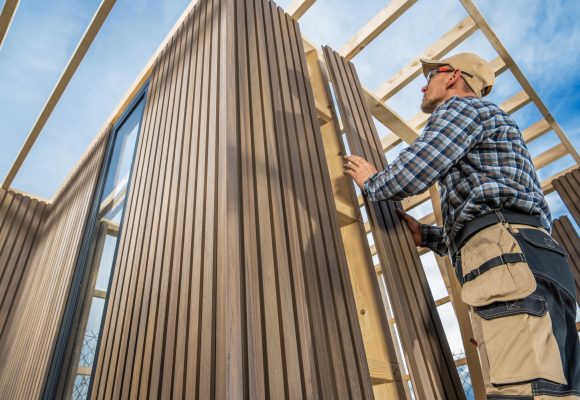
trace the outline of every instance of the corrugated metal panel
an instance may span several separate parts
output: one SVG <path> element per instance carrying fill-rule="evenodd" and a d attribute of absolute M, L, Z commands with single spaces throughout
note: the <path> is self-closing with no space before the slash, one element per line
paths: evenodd
<path fill-rule="evenodd" d="M 559 178 L 553 181 L 553 185 L 556 190 L 575 220 L 577 224 L 580 224 L 580 169 L 578 168 L 565 174 Z"/>
<path fill-rule="evenodd" d="M 5 332 L 11 324 L 11 310 L 16 307 L 20 292 L 21 284 L 27 271 L 29 256 L 42 218 L 48 203 L 8 190 L 0 189 L 0 344 Z"/>
<path fill-rule="evenodd" d="M 107 135 L 103 134 L 82 160 L 73 174 L 55 197 L 54 201 L 47 209 L 38 231 L 29 258 L 26 277 L 19 289 L 20 302 L 14 310 L 10 326 L 3 333 L 0 346 L 0 398 L 29 400 L 37 398 L 41 395 L 63 312 L 67 300 L 69 287 L 83 235 L 88 212 L 94 192 L 96 180 L 101 166 Z"/>
<path fill-rule="evenodd" d="M 568 261 L 575 280 L 576 293 L 577 301 L 580 301 L 580 238 L 578 234 L 567 216 L 561 216 L 553 221 L 552 232 L 554 237 L 567 251 L 569 255 Z"/>
<path fill-rule="evenodd" d="M 399 202 L 388 201 L 378 202 L 369 202 L 365 199 L 377 251 L 383 270 L 400 336 L 406 355 L 414 389 L 419 398 L 448 399 L 464 399 L 465 396 L 425 274 L 409 230 L 401 222 L 396 212 L 396 208 L 402 209 Z M 328 47 L 323 47 L 324 53 L 349 145 L 352 154 L 360 155 L 379 168 L 385 168 L 387 164 L 368 106 L 365 102 L 361 85 L 355 69 L 352 64 Z"/>
<path fill-rule="evenodd" d="M 125 216 L 91 398 L 252 398 L 373 398 L 329 181 L 312 94 L 308 81 L 300 34 L 296 23 L 270 2 L 262 0 L 200 0 L 157 61 L 150 86 Z"/>

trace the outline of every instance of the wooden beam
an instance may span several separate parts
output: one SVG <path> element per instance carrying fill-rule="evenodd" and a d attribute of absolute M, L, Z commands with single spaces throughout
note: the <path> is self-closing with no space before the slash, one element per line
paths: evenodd
<path fill-rule="evenodd" d="M 455 360 L 455 362 L 456 366 L 460 366 L 465 365 L 467 364 L 467 360 L 464 356 L 464 358 L 462 358 Z"/>
<path fill-rule="evenodd" d="M 92 367 L 84 366 L 79 366 L 77 372 L 78 376 L 79 375 L 90 377 L 92 372 Z"/>
<path fill-rule="evenodd" d="M 305 54 L 309 54 L 308 53 L 313 51 L 318 50 L 318 46 L 317 46 L 311 41 L 306 37 L 303 34 L 302 39 L 303 45 Z"/>
<path fill-rule="evenodd" d="M 392 133 L 390 133 L 382 138 L 381 140 L 381 144 L 385 153 L 395 147 L 402 142 L 401 138 L 396 135 Z"/>
<path fill-rule="evenodd" d="M 296 20 L 300 19 L 306 12 L 315 2 L 317 0 L 293 0 L 286 11 L 290 16 Z"/>
<path fill-rule="evenodd" d="M 414 128 L 414 129 L 418 131 L 425 126 L 430 115 L 422 112 L 420 112 L 414 116 L 414 117 L 407 121 L 407 124 Z M 503 60 L 498 56 L 493 60 L 489 63 L 491 67 L 494 72 L 496 77 L 507 70 L 507 66 Z M 399 144 L 395 143 L 394 145 Z"/>
<path fill-rule="evenodd" d="M 386 105 L 377 97 L 366 89 L 364 90 L 365 99 L 370 108 L 371 113 L 374 117 L 398 136 L 402 138 L 406 142 L 410 144 L 418 137 L 417 132 L 404 121 L 393 109 Z"/>
<path fill-rule="evenodd" d="M 508 114 L 511 114 L 517 111 L 526 105 L 530 103 L 531 100 L 526 91 L 522 90 L 511 97 L 505 101 L 499 106 L 502 110 Z"/>
<path fill-rule="evenodd" d="M 429 200 L 430 200 L 431 196 L 430 192 L 428 191 L 423 192 L 423 193 L 406 198 L 405 199 L 401 201 L 401 203 L 406 212 L 425 202 Z"/>
<path fill-rule="evenodd" d="M 429 191 L 426 191 L 420 194 L 408 197 L 402 200 L 401 204 L 406 212 L 422 204 L 427 201 L 431 198 Z M 364 201 L 363 197 L 359 194 L 358 199 L 359 206 L 364 206 Z"/>
<path fill-rule="evenodd" d="M 543 152 L 534 158 L 533 161 L 536 171 L 546 166 L 568 154 L 566 147 L 561 143 L 558 144 Z"/>
<path fill-rule="evenodd" d="M 462 341 L 467 359 L 466 361 L 470 372 L 473 391 L 477 399 L 485 398 L 485 386 L 477 349 L 471 345 L 471 340 L 474 336 L 468 309 L 466 305 L 461 299 L 461 286 L 455 275 L 455 271 L 451 263 L 450 257 L 441 257 L 434 253 L 435 258 L 439 267 L 448 292 L 448 297 L 452 304 L 459 325 Z M 438 190 L 438 185 L 436 184 L 429 189 L 433 206 L 436 223 L 441 226 L 444 222 L 441 207 L 441 201 Z"/>
<path fill-rule="evenodd" d="M 431 213 L 419 219 L 419 223 L 420 222 L 423 224 L 431 225 L 436 224 L 436 219 L 434 213 Z"/>
<path fill-rule="evenodd" d="M 330 122 L 333 118 L 333 111 L 327 107 L 323 106 L 319 101 L 315 100 L 315 104 L 319 121 L 322 124 L 328 122 Z"/>
<path fill-rule="evenodd" d="M 508 69 L 508 67 L 503 59 L 499 56 L 493 60 L 489 62 L 490 65 L 495 74 L 496 78 Z"/>
<path fill-rule="evenodd" d="M 401 206 L 393 201 L 380 202 L 370 202 L 366 204 L 375 242 L 381 263 L 385 268 L 385 279 L 398 323 L 398 327 L 402 343 L 407 355 L 407 364 L 411 373 L 415 394 L 420 398 L 433 395 L 433 398 L 464 398 L 464 392 L 452 359 L 448 343 L 443 332 L 439 316 L 428 288 L 427 280 L 408 229 L 395 212 Z M 326 46 L 324 51 L 340 113 L 348 139 L 349 147 L 352 153 L 360 155 L 381 169 L 387 165 L 368 104 L 364 102 L 364 92 L 353 65 Z"/>
<path fill-rule="evenodd" d="M 441 305 L 449 303 L 451 301 L 449 296 L 445 296 L 445 297 L 435 300 L 435 303 L 437 307 Z"/>
<path fill-rule="evenodd" d="M 474 32 L 478 29 L 472 17 L 467 17 L 448 32 L 444 34 L 441 38 L 419 56 L 381 85 L 375 92 L 378 98 L 383 102 L 392 96 L 414 79 L 421 74 L 421 65 L 420 58 L 437 59 L 443 56 L 461 43 Z"/>
<path fill-rule="evenodd" d="M 0 14 L 0 49 L 1 49 L 8 31 L 9 31 L 10 27 L 19 4 L 19 0 L 5 0 L 4 5 Z"/>
<path fill-rule="evenodd" d="M 9 188 L 23 163 L 61 97 L 100 29 L 107 17 L 116 0 L 103 0 L 84 34 L 81 39 L 69 61 L 31 130 L 14 163 L 8 173 L 2 185 L 2 188 Z"/>
<path fill-rule="evenodd" d="M 340 231 L 346 256 L 361 331 L 375 399 L 400 398 L 405 391 L 401 380 L 400 364 L 403 360 L 398 361 L 395 349 L 399 346 L 394 342 L 396 338 L 389 329 L 385 310 L 387 306 L 383 301 L 378 281 L 372 267 L 373 263 L 359 208 L 356 202 L 356 193 L 351 179 L 345 176 L 343 167 L 344 163 L 342 156 L 345 152 L 337 117 L 334 111 L 328 78 L 328 72 L 325 60 L 319 50 L 306 53 L 306 59 L 315 101 L 321 107 L 330 109 L 331 120 L 321 126 L 321 134 L 340 227 Z"/>
<path fill-rule="evenodd" d="M 426 247 L 417 246 L 417 250 L 420 257 L 421 256 L 431 251 L 433 251 L 432 250 Z M 371 245 L 370 248 L 371 254 L 373 257 L 378 254 L 377 253 L 376 247 L 375 245 Z M 375 267 L 377 274 L 381 274 L 382 270 L 380 264 L 376 264 Z"/>
<path fill-rule="evenodd" d="M 102 219 L 102 222 L 107 224 L 106 234 L 112 236 L 118 237 L 119 232 L 120 228 L 119 223 L 115 222 L 115 221 L 104 219 Z"/>
<path fill-rule="evenodd" d="M 568 137 L 549 111 L 539 96 L 497 36 L 478 9 L 472 0 L 459 0 L 469 14 L 474 20 L 479 28 L 499 55 L 505 62 L 510 69 L 513 75 L 527 93 L 545 119 L 549 122 L 555 132 L 568 151 L 573 157 L 576 163 L 580 163 L 580 156 Z"/>
<path fill-rule="evenodd" d="M 418 0 L 392 0 L 370 20 L 346 43 L 340 51 L 342 56 L 350 60 L 363 50 L 366 46 L 380 34 L 414 4 Z"/>
<path fill-rule="evenodd" d="M 531 125 L 522 132 L 523 139 L 527 144 L 539 137 L 551 130 L 552 128 L 546 119 L 542 119 Z"/>

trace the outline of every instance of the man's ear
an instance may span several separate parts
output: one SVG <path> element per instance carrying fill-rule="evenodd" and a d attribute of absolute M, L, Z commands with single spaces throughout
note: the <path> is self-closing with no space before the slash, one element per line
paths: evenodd
<path fill-rule="evenodd" d="M 459 70 L 454 70 L 452 74 L 449 77 L 446 82 L 446 87 L 447 89 L 454 85 L 460 78 L 461 76 L 461 71 Z"/>

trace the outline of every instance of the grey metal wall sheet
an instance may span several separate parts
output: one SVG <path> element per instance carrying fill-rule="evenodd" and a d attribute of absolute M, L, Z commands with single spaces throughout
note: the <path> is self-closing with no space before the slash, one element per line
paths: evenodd
<path fill-rule="evenodd" d="M 45 211 L 30 252 L 26 268 L 27 272 L 18 289 L 19 303 L 12 309 L 10 325 L 5 328 L 0 339 L 0 398 L 29 400 L 39 398 L 42 393 L 55 342 L 68 296 L 69 287 L 76 263 L 77 257 L 103 156 L 108 135 L 105 131 L 87 152 L 73 173 Z M 11 243 L 16 250 L 16 243 Z"/>
<path fill-rule="evenodd" d="M 391 201 L 369 202 L 365 200 L 365 205 L 367 209 L 375 243 L 384 274 L 400 336 L 407 360 L 414 389 L 419 398 L 454 399 L 464 399 L 465 396 L 426 277 L 410 233 L 398 217 L 395 208 L 401 208 L 400 203 Z M 324 53 L 351 153 L 362 156 L 379 168 L 385 168 L 387 164 L 368 106 L 365 102 L 361 85 L 353 64 L 328 47 L 323 47 Z"/>
<path fill-rule="evenodd" d="M 267 0 L 200 0 L 156 62 L 150 86 L 125 215 L 91 398 L 271 398 L 369 398 L 373 396 L 334 205 L 298 24 Z"/>

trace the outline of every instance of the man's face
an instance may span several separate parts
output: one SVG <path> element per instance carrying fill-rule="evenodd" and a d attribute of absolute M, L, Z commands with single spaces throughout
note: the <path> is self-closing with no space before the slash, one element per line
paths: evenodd
<path fill-rule="evenodd" d="M 423 94 L 421 109 L 424 113 L 432 113 L 438 105 L 444 101 L 447 89 L 447 79 L 452 71 L 443 71 L 435 70 L 430 73 L 432 74 L 431 78 L 425 86 L 421 90 Z"/>

